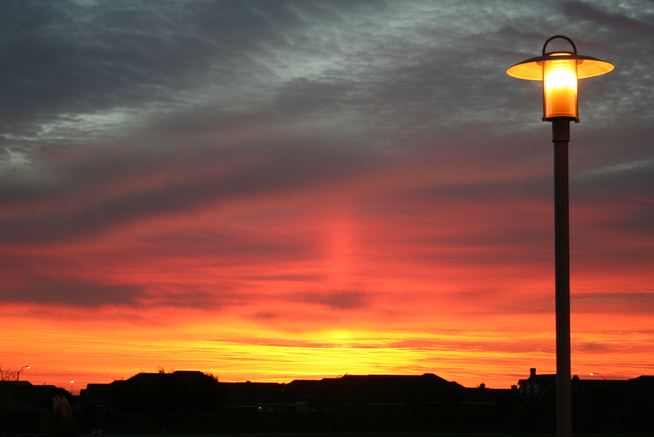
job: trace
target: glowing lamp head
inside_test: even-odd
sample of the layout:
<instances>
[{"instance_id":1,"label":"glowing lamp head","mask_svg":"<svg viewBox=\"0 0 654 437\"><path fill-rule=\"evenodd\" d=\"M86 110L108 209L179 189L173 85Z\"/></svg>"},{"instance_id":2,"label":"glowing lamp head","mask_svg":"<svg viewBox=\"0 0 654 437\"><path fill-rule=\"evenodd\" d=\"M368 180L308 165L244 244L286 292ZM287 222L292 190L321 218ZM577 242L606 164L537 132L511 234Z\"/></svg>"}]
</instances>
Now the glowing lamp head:
<instances>
[{"instance_id":1,"label":"glowing lamp head","mask_svg":"<svg viewBox=\"0 0 654 437\"><path fill-rule=\"evenodd\" d=\"M507 74L518 79L543 81L543 120L550 121L557 118L565 118L579 121L578 110L578 97L577 86L578 80L608 73L614 69L613 64L596 58L577 54L576 46L568 37L557 35L548 39L543 47L541 56L528 59L512 66L507 69ZM546 52L548 43L557 38L566 40L573 48L572 52L563 51L551 52Z\"/></svg>"},{"instance_id":2,"label":"glowing lamp head","mask_svg":"<svg viewBox=\"0 0 654 437\"><path fill-rule=\"evenodd\" d=\"M572 59L566 59L570 56L565 53L556 53L557 59L544 61L543 72L544 119L548 120L555 117L564 117L578 120L577 67L576 60Z\"/></svg>"}]
</instances>

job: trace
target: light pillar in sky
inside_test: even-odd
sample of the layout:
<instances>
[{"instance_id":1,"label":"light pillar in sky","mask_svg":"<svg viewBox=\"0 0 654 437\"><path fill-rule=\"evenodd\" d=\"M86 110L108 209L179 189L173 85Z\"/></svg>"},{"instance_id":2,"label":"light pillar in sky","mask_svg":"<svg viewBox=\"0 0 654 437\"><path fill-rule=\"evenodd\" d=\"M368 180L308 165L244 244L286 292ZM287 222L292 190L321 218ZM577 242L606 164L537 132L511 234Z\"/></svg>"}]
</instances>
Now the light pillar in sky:
<instances>
[{"instance_id":1,"label":"light pillar in sky","mask_svg":"<svg viewBox=\"0 0 654 437\"><path fill-rule=\"evenodd\" d=\"M543 120L552 122L554 151L555 231L555 299L556 321L556 349L557 437L570 437L572 433L571 400L570 327L569 256L569 211L568 188L568 149L570 120L579 122L578 107L578 80L608 73L614 69L613 64L590 56L579 55L573 41L566 36L556 35L546 40L543 46L541 56L531 58L509 67L506 71L508 75L520 79L542 81L543 103ZM563 39L570 44L572 51L560 51L546 52L548 44L555 39Z\"/></svg>"}]
</instances>

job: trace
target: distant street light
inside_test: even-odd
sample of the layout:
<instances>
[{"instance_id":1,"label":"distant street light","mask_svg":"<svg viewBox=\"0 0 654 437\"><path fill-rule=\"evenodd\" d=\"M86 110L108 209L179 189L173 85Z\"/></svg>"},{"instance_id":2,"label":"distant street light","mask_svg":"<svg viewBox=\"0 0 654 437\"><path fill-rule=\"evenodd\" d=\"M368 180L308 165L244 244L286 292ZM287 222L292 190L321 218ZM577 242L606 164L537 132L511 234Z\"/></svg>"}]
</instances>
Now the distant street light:
<instances>
[{"instance_id":1,"label":"distant street light","mask_svg":"<svg viewBox=\"0 0 654 437\"><path fill-rule=\"evenodd\" d=\"M589 375L592 376L599 376L601 379L606 380L606 378L601 374L597 372L590 372Z\"/></svg>"},{"instance_id":2,"label":"distant street light","mask_svg":"<svg viewBox=\"0 0 654 437\"><path fill-rule=\"evenodd\" d=\"M569 212L568 189L568 149L570 120L579 122L577 80L609 73L614 69L613 64L596 58L577 54L576 46L569 37L559 35L548 38L543 46L541 56L531 58L509 67L506 71L508 75L519 79L543 81L543 121L552 121L554 152L555 218L555 261L556 341L557 374L556 378L557 406L557 436L562 437L570 437L572 430L571 418L570 347L570 305L569 282ZM573 51L562 51L546 52L547 46L553 39L563 39L569 43Z\"/></svg>"},{"instance_id":3,"label":"distant street light","mask_svg":"<svg viewBox=\"0 0 654 437\"><path fill-rule=\"evenodd\" d=\"M20 375L21 371L30 369L31 367L30 365L27 365L23 366L17 371L16 376L16 381L19 381L20 379Z\"/></svg>"},{"instance_id":4,"label":"distant street light","mask_svg":"<svg viewBox=\"0 0 654 437\"><path fill-rule=\"evenodd\" d=\"M69 381L70 385L70 392L72 396L73 394L73 385L75 382L75 380L71 380Z\"/></svg>"}]
</instances>

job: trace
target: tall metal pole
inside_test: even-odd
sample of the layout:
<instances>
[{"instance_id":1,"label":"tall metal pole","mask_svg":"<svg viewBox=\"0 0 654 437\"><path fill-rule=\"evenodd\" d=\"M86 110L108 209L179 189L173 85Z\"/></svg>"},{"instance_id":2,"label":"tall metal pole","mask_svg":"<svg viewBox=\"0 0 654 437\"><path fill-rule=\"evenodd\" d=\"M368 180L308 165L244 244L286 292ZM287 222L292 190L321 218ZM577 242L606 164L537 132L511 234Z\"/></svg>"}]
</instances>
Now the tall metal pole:
<instances>
[{"instance_id":1,"label":"tall metal pole","mask_svg":"<svg viewBox=\"0 0 654 437\"><path fill-rule=\"evenodd\" d=\"M572 432L571 390L570 329L569 253L569 210L568 167L568 147L570 118L553 118L552 123L553 143L554 147L555 235L555 299L556 321L556 357L557 437L570 437Z\"/></svg>"}]
</instances>

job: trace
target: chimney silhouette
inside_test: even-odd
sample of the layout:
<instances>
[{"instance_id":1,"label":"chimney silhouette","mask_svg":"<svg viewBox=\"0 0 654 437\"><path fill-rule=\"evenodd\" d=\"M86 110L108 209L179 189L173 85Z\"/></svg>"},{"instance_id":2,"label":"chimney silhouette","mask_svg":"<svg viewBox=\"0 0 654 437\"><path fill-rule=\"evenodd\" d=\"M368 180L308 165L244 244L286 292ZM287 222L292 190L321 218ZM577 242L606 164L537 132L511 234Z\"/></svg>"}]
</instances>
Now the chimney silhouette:
<instances>
[{"instance_id":1,"label":"chimney silhouette","mask_svg":"<svg viewBox=\"0 0 654 437\"><path fill-rule=\"evenodd\" d=\"M530 378L532 378L536 376L536 368L530 368Z\"/></svg>"}]
</instances>

